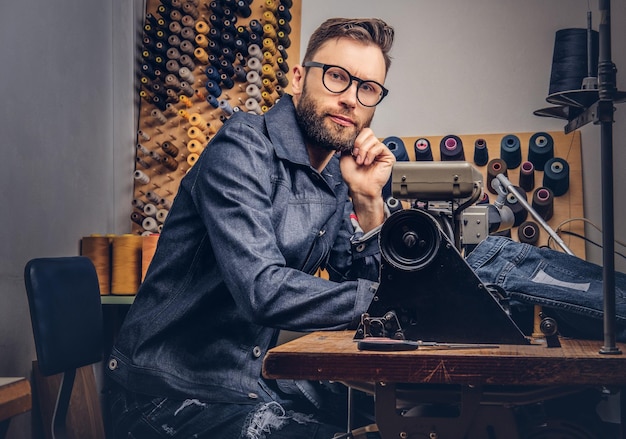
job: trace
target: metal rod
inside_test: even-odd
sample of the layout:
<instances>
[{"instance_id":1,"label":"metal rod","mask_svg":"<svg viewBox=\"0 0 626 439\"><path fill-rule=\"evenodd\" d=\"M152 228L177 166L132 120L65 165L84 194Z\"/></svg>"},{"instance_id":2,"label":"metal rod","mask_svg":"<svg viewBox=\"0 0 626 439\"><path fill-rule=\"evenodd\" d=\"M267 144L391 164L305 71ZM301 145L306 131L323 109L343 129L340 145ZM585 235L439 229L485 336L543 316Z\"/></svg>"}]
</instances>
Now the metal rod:
<instances>
[{"instance_id":1,"label":"metal rod","mask_svg":"<svg viewBox=\"0 0 626 439\"><path fill-rule=\"evenodd\" d=\"M512 193L522 205L533 217L537 222L557 243L563 250L565 252L570 255L575 256L573 252L569 249L562 239L558 235L526 200L524 196L517 191L517 190L504 174L497 174L496 177L509 193Z\"/></svg>"},{"instance_id":2,"label":"metal rod","mask_svg":"<svg viewBox=\"0 0 626 439\"><path fill-rule=\"evenodd\" d=\"M613 116L614 110L612 104L616 89L615 82L616 69L611 60L611 39L610 0L600 0L599 47L598 76L598 85L599 97L601 101L608 101L611 105L606 106L607 114L600 115L601 133L601 176L602 208L603 282L604 315L603 319L604 327L604 344L599 353L608 354L622 354L616 346L615 325L616 317L615 292L614 217L613 164Z\"/></svg>"}]
</instances>

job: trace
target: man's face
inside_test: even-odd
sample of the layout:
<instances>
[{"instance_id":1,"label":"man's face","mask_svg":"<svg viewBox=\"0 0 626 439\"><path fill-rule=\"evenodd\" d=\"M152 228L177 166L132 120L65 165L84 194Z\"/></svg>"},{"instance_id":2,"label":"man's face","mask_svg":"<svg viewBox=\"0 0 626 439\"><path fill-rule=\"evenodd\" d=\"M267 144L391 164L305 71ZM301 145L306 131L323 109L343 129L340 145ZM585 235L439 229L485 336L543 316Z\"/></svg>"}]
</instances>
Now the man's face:
<instances>
[{"instance_id":1,"label":"man's face","mask_svg":"<svg viewBox=\"0 0 626 439\"><path fill-rule=\"evenodd\" d=\"M294 101L299 125L303 131L308 144L312 147L318 147L328 151L349 151L354 145L356 137L363 128L370 126L374 113L374 107L366 107L359 103L356 96L357 86L356 81L343 93L331 93L322 83L323 68L308 68L300 79L294 82ZM324 44L312 59L317 62L341 66L353 75L366 80L374 80L383 84L385 77L385 63L380 49L375 46L369 46L347 39L335 39Z\"/></svg>"}]
</instances>

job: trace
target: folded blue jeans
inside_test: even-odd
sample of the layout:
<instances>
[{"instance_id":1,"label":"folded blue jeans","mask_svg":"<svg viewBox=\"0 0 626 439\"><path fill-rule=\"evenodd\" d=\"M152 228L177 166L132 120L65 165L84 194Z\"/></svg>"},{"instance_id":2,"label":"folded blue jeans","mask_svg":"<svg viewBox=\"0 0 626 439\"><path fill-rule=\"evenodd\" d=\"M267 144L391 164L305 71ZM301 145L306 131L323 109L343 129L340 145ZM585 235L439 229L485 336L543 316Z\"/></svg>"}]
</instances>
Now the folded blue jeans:
<instances>
[{"instance_id":1,"label":"folded blue jeans","mask_svg":"<svg viewBox=\"0 0 626 439\"><path fill-rule=\"evenodd\" d=\"M489 236L479 244L465 259L483 283L497 285L503 289L512 309L512 316L515 320L515 306L539 305L556 321L562 335L576 338L599 339L603 338L603 280L602 267L571 255L550 249L517 242L509 238L500 236ZM616 314L616 339L621 342L626 342L626 274L615 272Z\"/></svg>"}]
</instances>

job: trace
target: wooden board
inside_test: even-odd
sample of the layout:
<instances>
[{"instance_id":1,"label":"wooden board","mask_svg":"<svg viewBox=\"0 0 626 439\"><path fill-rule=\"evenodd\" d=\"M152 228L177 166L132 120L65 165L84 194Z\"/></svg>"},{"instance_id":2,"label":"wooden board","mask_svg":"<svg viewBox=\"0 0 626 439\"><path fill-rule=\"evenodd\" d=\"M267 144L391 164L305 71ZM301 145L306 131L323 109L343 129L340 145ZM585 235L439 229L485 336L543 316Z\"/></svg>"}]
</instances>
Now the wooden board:
<instances>
[{"instance_id":1,"label":"wooden board","mask_svg":"<svg viewBox=\"0 0 626 439\"><path fill-rule=\"evenodd\" d=\"M579 130L569 134L565 134L561 132L548 132L554 142L554 156L564 159L569 163L569 189L565 194L554 198L554 215L547 222L552 229L556 230L563 221L584 217L583 200L583 191L581 149L581 136ZM482 174L485 187L487 186L487 165L481 166L475 165L473 160L475 142L479 139L485 140L489 153L489 159L500 158L501 142L504 137L511 134L518 137L521 145L522 161L526 161L528 157L529 142L534 133L530 132L513 132L511 133L474 134L460 134L456 135L462 141L465 160L473 164ZM440 145L441 140L449 135L401 137L410 160L415 160L415 142L419 139L428 139L433 155L433 160L437 161L441 160ZM561 238L565 243L578 257L585 258L585 244L583 240L569 235L560 234ZM564 226L564 229L584 236L584 225L582 221L573 221ZM519 168L507 170L507 177L516 187L519 182ZM537 245L547 245L549 236L545 230L540 229L540 238ZM541 186L543 179L543 170L535 170L535 187ZM511 230L511 237L517 241L517 226ZM562 251L552 239L549 247ZM485 190L488 194L492 204L497 196ZM530 204L532 200L532 193L527 193L527 200ZM528 219L533 220L529 214Z\"/></svg>"},{"instance_id":2,"label":"wooden board","mask_svg":"<svg viewBox=\"0 0 626 439\"><path fill-rule=\"evenodd\" d=\"M267 79L259 90L267 92L259 104L263 112L272 107L281 95L278 76L284 76L282 91L289 92L291 72L288 67L299 63L301 0L249 0L250 16L244 17L243 10L236 10L228 21L225 10L238 2L225 0L170 1L148 0L146 10L148 28L144 27L143 38L147 38L141 48L138 67L140 103L135 175L129 177L134 179L134 197L131 216L132 232L136 234L158 233L177 191L181 179L191 167L208 142L233 111L247 111L245 104L249 97L247 81L234 80L231 88L227 81L234 77L230 74L218 84L222 93L215 97L223 106L216 108L205 99L211 94L206 86L208 82L218 83L208 76L207 69L212 63L203 59L202 51L197 57L195 50L201 48L207 56L216 55L220 64L219 73L226 74L230 66L247 72L262 64L261 80ZM223 67L221 61L229 61L221 50L228 46L222 36L226 34L238 37L238 27L250 33L253 19L263 25L263 35L254 42L246 41L245 50L230 49L230 53L238 51L243 54ZM262 60L250 67L251 54L243 55L252 44L260 45ZM162 96L154 88L168 89L167 109L154 102L154 97ZM189 88L179 88L167 81L167 74L172 74L177 82L188 82L193 92L189 96ZM181 70L190 59L194 64L189 70L192 76L188 81ZM161 148L164 144L173 146L179 151L174 158ZM215 46L201 47L207 42L197 37L203 33L199 30L210 32L204 37L210 42L216 42ZM219 32L221 37L211 36L211 30ZM157 19L165 19L166 23L154 24ZM161 73L159 77L153 73L158 66ZM170 9L178 12L173 21ZM177 40L170 37L176 37L185 44L176 45ZM152 218L144 225L143 221L147 217ZM171 4L164 11L158 9ZM162 43L157 49L155 41ZM181 54L189 56L183 61ZM177 61L168 65L165 61ZM179 66L178 70L168 68ZM161 63L155 59L160 56Z\"/></svg>"},{"instance_id":3,"label":"wooden board","mask_svg":"<svg viewBox=\"0 0 626 439\"><path fill-rule=\"evenodd\" d=\"M272 379L297 379L359 382L420 383L514 385L626 385L626 377L623 373L626 359L623 355L604 355L599 353L602 342L598 341L563 339L561 348L547 348L545 344L527 345L501 345L492 348L474 349L449 349L421 348L414 351L383 352L358 350L353 331L329 331L312 333L271 349L264 359L263 376Z\"/></svg>"}]
</instances>

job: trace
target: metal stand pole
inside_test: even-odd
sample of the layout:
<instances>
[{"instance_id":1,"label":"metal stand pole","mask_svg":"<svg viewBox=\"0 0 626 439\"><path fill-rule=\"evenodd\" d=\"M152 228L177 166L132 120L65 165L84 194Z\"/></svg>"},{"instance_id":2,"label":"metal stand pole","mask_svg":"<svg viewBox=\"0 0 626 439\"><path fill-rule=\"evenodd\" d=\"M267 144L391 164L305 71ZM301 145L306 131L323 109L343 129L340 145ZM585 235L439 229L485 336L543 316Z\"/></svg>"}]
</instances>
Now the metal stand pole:
<instances>
[{"instance_id":1,"label":"metal stand pole","mask_svg":"<svg viewBox=\"0 0 626 439\"><path fill-rule=\"evenodd\" d=\"M614 220L613 161L613 100L616 93L616 68L611 59L610 0L600 0L599 49L598 78L598 85L600 109L599 115L601 127L601 166L603 253L603 287L604 309L604 344L599 353L604 354L622 354L616 346L615 325L616 317L615 292Z\"/></svg>"}]
</instances>

